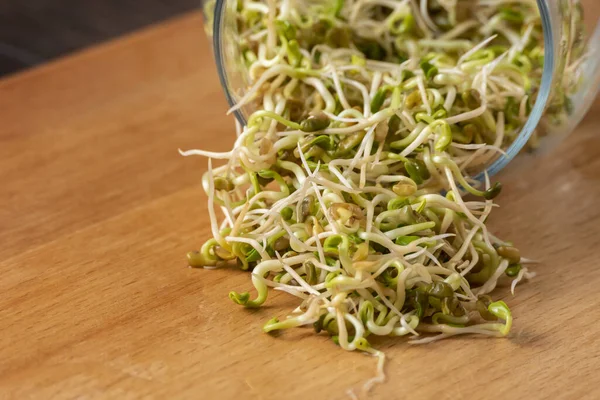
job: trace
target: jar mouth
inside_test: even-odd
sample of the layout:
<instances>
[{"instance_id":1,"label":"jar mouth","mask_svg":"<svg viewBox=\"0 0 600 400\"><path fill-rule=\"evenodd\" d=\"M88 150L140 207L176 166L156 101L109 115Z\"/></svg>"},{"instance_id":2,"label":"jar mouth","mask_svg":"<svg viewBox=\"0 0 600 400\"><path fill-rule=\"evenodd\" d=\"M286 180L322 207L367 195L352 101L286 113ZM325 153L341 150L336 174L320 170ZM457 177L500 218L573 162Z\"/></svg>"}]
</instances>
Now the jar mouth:
<instances>
[{"instance_id":1,"label":"jar mouth","mask_svg":"<svg viewBox=\"0 0 600 400\"><path fill-rule=\"evenodd\" d=\"M500 172L521 150L527 143L541 120L548 100L550 96L555 62L555 56L551 13L546 0L536 0L541 18L544 41L544 63L540 89L536 101L528 118L517 137L506 150L504 154L495 159L484 171L475 176L476 180L483 181L486 174L492 176ZM224 17L226 13L227 0L216 0L214 12L213 33L213 49L220 82L224 90L228 105L233 108L237 103L228 81L224 50L222 30L224 26ZM247 121L241 109L235 109L233 113L240 124L245 127Z\"/></svg>"},{"instance_id":2,"label":"jar mouth","mask_svg":"<svg viewBox=\"0 0 600 400\"><path fill-rule=\"evenodd\" d=\"M555 55L553 43L553 32L551 20L551 14L546 0L537 0L537 3L541 18L544 40L544 63L540 89L536 101L528 118L517 137L506 150L506 154L499 157L486 169L488 175L493 176L502 170L521 150L528 142L540 121L543 115L548 100L550 95L555 62ZM485 172L482 172L474 178L482 182L485 177Z\"/></svg>"}]
</instances>

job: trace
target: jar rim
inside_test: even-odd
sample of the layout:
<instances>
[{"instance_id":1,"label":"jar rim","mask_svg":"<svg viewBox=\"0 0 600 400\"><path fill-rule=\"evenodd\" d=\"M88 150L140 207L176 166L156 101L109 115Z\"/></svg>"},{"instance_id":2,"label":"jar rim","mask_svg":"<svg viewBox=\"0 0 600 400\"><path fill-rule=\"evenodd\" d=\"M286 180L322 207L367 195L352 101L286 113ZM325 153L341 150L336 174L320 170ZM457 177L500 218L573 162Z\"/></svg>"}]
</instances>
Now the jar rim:
<instances>
[{"instance_id":1,"label":"jar rim","mask_svg":"<svg viewBox=\"0 0 600 400\"><path fill-rule=\"evenodd\" d=\"M553 39L553 29L551 19L551 13L546 0L536 0L540 14L544 39L544 63L540 89L536 101L526 122L521 129L517 137L506 150L505 154L499 157L484 171L475 177L476 180L483 181L486 171L489 176L497 174L512 161L528 142L539 123L543 115L547 103L550 96L551 88L555 65L555 55Z\"/></svg>"}]
</instances>

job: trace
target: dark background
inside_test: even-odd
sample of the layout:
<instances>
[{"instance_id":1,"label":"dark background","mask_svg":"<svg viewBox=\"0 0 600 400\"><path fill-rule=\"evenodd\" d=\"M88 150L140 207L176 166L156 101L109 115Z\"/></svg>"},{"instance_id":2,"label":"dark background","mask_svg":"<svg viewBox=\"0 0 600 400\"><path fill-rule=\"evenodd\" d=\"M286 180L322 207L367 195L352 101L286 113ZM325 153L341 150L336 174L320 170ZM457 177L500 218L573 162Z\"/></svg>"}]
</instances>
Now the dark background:
<instances>
[{"instance_id":1,"label":"dark background","mask_svg":"<svg viewBox=\"0 0 600 400\"><path fill-rule=\"evenodd\" d=\"M15 72L77 50L189 11L200 9L201 0L0 0L0 76Z\"/></svg>"}]
</instances>

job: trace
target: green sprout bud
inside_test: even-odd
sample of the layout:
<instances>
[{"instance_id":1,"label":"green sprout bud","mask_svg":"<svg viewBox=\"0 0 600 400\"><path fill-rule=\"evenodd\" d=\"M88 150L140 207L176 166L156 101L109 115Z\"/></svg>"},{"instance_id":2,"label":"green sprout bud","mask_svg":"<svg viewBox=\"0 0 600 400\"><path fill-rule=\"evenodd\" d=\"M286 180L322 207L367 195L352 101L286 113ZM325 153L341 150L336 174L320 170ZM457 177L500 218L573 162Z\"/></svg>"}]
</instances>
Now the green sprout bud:
<instances>
[{"instance_id":1,"label":"green sprout bud","mask_svg":"<svg viewBox=\"0 0 600 400\"><path fill-rule=\"evenodd\" d=\"M301 123L300 128L303 132L316 132L321 131L325 129L329 126L330 122L329 118L325 114L321 113L318 115L312 116L305 120Z\"/></svg>"},{"instance_id":2,"label":"green sprout bud","mask_svg":"<svg viewBox=\"0 0 600 400\"><path fill-rule=\"evenodd\" d=\"M505 336L509 333L512 325L512 315L510 310L506 303L502 301L496 301L498 302L491 303L488 307L488 311L493 315L500 319L504 320L505 322L504 328L500 329L500 333Z\"/></svg>"},{"instance_id":3,"label":"green sprout bud","mask_svg":"<svg viewBox=\"0 0 600 400\"><path fill-rule=\"evenodd\" d=\"M371 101L370 108L372 113L374 114L380 110L385 100L386 92L387 94L387 89L383 88L381 88L376 92Z\"/></svg>"},{"instance_id":4,"label":"green sprout bud","mask_svg":"<svg viewBox=\"0 0 600 400\"><path fill-rule=\"evenodd\" d=\"M446 297L450 297L454 296L454 291L451 286L451 285L442 281L436 281L431 284L428 290L428 295L441 299Z\"/></svg>"},{"instance_id":5,"label":"green sprout bud","mask_svg":"<svg viewBox=\"0 0 600 400\"><path fill-rule=\"evenodd\" d=\"M232 290L229 294L229 298L237 304L241 305L245 305L249 302L250 295L248 292L240 293L233 291Z\"/></svg>"},{"instance_id":6,"label":"green sprout bud","mask_svg":"<svg viewBox=\"0 0 600 400\"><path fill-rule=\"evenodd\" d=\"M515 277L518 275L522 268L522 265L520 264L514 264L516 265L511 265L506 269L505 274L509 277Z\"/></svg>"},{"instance_id":7,"label":"green sprout bud","mask_svg":"<svg viewBox=\"0 0 600 400\"><path fill-rule=\"evenodd\" d=\"M436 152L444 152L449 147L452 142L452 133L449 123L443 122L439 127L439 131L438 136L434 144L434 148Z\"/></svg>"},{"instance_id":8,"label":"green sprout bud","mask_svg":"<svg viewBox=\"0 0 600 400\"><path fill-rule=\"evenodd\" d=\"M512 246L500 246L497 248L497 252L499 256L504 258L508 260L511 264L517 264L521 261L521 256L520 251L516 248Z\"/></svg>"},{"instance_id":9,"label":"green sprout bud","mask_svg":"<svg viewBox=\"0 0 600 400\"><path fill-rule=\"evenodd\" d=\"M423 71L425 76L427 80L433 79L434 76L438 74L438 70L437 67L426 61L420 63L420 66Z\"/></svg>"},{"instance_id":10,"label":"green sprout bud","mask_svg":"<svg viewBox=\"0 0 600 400\"><path fill-rule=\"evenodd\" d=\"M283 220L288 221L292 218L294 210L290 207L286 207L281 210L280 214L283 219Z\"/></svg>"},{"instance_id":11,"label":"green sprout bud","mask_svg":"<svg viewBox=\"0 0 600 400\"><path fill-rule=\"evenodd\" d=\"M493 186L486 190L483 197L488 200L491 200L495 198L501 193L502 187L502 186L500 182L496 182Z\"/></svg>"}]
</instances>

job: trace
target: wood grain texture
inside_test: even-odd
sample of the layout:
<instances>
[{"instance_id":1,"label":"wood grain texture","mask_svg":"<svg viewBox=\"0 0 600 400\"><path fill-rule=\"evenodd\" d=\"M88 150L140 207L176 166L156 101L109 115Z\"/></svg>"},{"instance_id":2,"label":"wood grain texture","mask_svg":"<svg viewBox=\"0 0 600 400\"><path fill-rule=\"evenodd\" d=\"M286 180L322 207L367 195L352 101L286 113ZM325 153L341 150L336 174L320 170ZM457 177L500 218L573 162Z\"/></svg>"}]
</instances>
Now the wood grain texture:
<instances>
[{"instance_id":1,"label":"wood grain texture","mask_svg":"<svg viewBox=\"0 0 600 400\"><path fill-rule=\"evenodd\" d=\"M164 399L346 399L345 391L374 375L374 358L341 350L326 337L314 335L311 330L296 330L272 337L261 332L262 323L273 316L282 316L295 306L295 300L273 292L266 307L253 311L242 309L227 298L228 291L251 289L248 273L234 270L195 270L186 268L185 254L209 235L206 199L199 184L206 160L179 157L177 148L200 147L223 151L233 144L233 121L224 115L226 108L198 15L192 15L0 82L0 324L0 399ZM600 368L600 309L598 261L600 214L600 137L598 133L600 101L578 130L550 155L523 158L499 176L506 188L499 200L502 207L491 219L494 232L517 243L526 255L543 260L535 280L520 287L514 297L501 290L516 319L510 339L463 337L416 348L402 339L385 339L377 344L388 356L386 384L375 387L371 399L546 399L599 399L598 372Z\"/></svg>"},{"instance_id":2,"label":"wood grain texture","mask_svg":"<svg viewBox=\"0 0 600 400\"><path fill-rule=\"evenodd\" d=\"M15 72L20 69L38 64L76 50L90 46L151 24L187 12L199 9L201 2L197 0L91 0L86 1L76 0L3 0L0 4L0 75Z\"/></svg>"}]
</instances>

